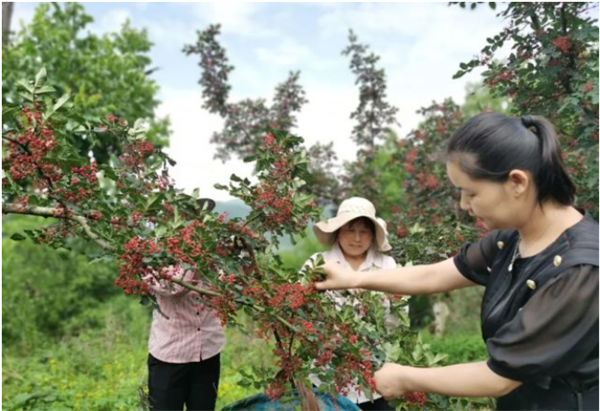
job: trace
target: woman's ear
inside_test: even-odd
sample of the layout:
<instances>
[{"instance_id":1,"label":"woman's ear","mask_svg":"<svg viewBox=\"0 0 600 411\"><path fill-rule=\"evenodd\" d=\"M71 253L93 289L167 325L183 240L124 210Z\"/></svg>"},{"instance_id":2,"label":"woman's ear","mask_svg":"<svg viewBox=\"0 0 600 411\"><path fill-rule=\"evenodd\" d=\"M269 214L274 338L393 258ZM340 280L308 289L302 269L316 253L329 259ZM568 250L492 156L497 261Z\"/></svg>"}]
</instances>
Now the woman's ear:
<instances>
[{"instance_id":1,"label":"woman's ear","mask_svg":"<svg viewBox=\"0 0 600 411\"><path fill-rule=\"evenodd\" d=\"M508 178L506 182L509 193L513 195L516 198L520 197L528 191L532 184L532 178L531 174L522 170L515 169L510 172Z\"/></svg>"}]
</instances>

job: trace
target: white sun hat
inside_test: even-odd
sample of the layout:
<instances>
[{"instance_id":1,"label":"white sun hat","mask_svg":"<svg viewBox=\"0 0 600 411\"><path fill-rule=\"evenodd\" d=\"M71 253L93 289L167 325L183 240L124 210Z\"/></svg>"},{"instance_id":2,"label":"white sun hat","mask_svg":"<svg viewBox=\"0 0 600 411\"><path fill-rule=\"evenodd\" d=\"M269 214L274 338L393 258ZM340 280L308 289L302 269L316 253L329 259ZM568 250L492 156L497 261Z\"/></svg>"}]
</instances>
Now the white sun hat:
<instances>
[{"instance_id":1,"label":"white sun hat","mask_svg":"<svg viewBox=\"0 0 600 411\"><path fill-rule=\"evenodd\" d=\"M374 206L369 200L359 197L353 197L343 201L340 205L336 216L327 220L317 223L313 226L313 230L317 239L322 243L326 245L332 245L335 240L335 232L347 223L359 217L366 217L374 223L376 231L376 239L378 250L384 252L392 249L387 239L387 224L383 219L376 217L376 211Z\"/></svg>"}]
</instances>

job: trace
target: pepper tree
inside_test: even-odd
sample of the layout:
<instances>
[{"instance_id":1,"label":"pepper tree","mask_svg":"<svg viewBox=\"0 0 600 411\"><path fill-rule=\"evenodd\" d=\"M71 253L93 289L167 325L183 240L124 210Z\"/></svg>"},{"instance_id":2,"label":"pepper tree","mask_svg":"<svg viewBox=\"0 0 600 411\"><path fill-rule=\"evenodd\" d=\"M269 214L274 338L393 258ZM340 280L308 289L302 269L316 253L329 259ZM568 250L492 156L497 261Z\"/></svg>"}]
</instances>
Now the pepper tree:
<instances>
[{"instance_id":1,"label":"pepper tree","mask_svg":"<svg viewBox=\"0 0 600 411\"><path fill-rule=\"evenodd\" d=\"M374 388L373 373L385 361L430 365L440 360L424 349L408 326L406 314L398 309L407 304L401 296L391 296L393 308L402 319L400 328L391 331L385 328L382 295L375 293L347 296L353 303L337 309L325 293L315 292L313 284L320 276L318 259L297 273L284 268L274 251L280 235L303 235L307 222L320 214L312 197L300 189L312 180L301 138L284 131L266 130L255 157L257 182L233 175L228 185L219 186L250 206L252 211L246 219L231 219L199 207L198 192L188 195L175 188L166 166L174 161L144 138L148 129L138 120L132 125L111 114L98 124L78 122L68 95L55 99L50 86L45 84L45 70L41 70L33 81L21 81L26 103L21 106L6 105L3 109L3 213L32 215L53 218L55 224L23 233L36 242L47 244L57 249L72 247L73 239L86 239L92 246L79 249L92 260L116 260L120 268L115 282L124 292L156 304L148 286L155 281L171 282L197 293L199 300L216 310L223 324L236 324L236 313L243 311L257 324L256 336L272 342L277 360L276 368L257 370L246 378L274 398L288 395L294 387L308 395L307 376L315 373L324 383L319 390L333 394L342 393L351 381L370 394ZM108 135L122 144L121 154L102 165L80 154L73 143L76 138L84 138L93 144ZM195 280L184 282L164 267L173 267L196 272ZM406 401L426 402L423 394L407 394ZM25 240L26 236L15 234L13 240Z\"/></svg>"}]
</instances>

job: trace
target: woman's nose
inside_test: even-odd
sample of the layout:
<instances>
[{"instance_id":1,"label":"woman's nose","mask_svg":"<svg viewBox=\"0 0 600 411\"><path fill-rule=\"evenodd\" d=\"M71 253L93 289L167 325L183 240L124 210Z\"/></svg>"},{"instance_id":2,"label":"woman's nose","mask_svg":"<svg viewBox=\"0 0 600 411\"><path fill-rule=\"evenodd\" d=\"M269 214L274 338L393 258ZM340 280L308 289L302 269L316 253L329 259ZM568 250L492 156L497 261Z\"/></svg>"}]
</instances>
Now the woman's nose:
<instances>
[{"instance_id":1,"label":"woman's nose","mask_svg":"<svg viewBox=\"0 0 600 411\"><path fill-rule=\"evenodd\" d=\"M465 211L467 211L469 210L469 206L467 201L466 198L465 194L461 193L460 200L460 208Z\"/></svg>"}]
</instances>

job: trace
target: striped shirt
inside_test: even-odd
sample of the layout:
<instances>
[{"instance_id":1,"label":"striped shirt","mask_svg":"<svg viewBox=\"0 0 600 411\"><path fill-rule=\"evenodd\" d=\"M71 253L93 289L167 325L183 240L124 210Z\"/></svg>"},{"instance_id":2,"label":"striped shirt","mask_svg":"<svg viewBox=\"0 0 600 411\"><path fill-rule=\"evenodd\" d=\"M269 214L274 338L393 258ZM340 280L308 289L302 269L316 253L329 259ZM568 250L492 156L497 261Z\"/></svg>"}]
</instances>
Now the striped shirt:
<instances>
[{"instance_id":1,"label":"striped shirt","mask_svg":"<svg viewBox=\"0 0 600 411\"><path fill-rule=\"evenodd\" d=\"M220 353L225 343L225 337L221 323L215 311L209 308L199 300L198 294L176 284L162 280L151 280L151 276L145 278L156 298L163 315L156 308L154 311L149 340L149 351L151 355L162 361L170 363L184 363L204 361ZM173 277L194 284L198 282L191 271L178 270L173 272Z\"/></svg>"}]
</instances>

